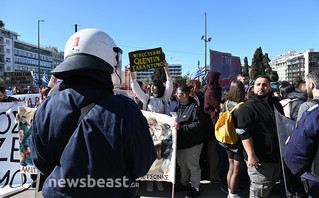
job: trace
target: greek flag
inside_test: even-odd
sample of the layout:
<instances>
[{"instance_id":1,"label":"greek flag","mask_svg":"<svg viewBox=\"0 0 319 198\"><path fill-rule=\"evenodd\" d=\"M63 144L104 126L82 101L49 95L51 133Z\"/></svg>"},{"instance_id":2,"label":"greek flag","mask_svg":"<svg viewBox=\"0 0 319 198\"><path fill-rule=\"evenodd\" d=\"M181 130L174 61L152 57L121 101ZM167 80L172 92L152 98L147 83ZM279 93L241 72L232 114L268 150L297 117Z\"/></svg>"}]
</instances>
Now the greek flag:
<instances>
[{"instance_id":1,"label":"greek flag","mask_svg":"<svg viewBox=\"0 0 319 198\"><path fill-rule=\"evenodd\" d=\"M46 73L45 72L42 78L42 81L47 84L49 84L50 81Z\"/></svg>"},{"instance_id":2,"label":"greek flag","mask_svg":"<svg viewBox=\"0 0 319 198\"><path fill-rule=\"evenodd\" d=\"M207 85L207 76L208 72L205 77L204 76L203 80Z\"/></svg>"},{"instance_id":3,"label":"greek flag","mask_svg":"<svg viewBox=\"0 0 319 198\"><path fill-rule=\"evenodd\" d=\"M33 81L37 87L38 84L38 79L36 73L33 73Z\"/></svg>"},{"instance_id":4,"label":"greek flag","mask_svg":"<svg viewBox=\"0 0 319 198\"><path fill-rule=\"evenodd\" d=\"M203 75L201 69L199 68L192 74L191 79L195 79L198 78Z\"/></svg>"}]
</instances>

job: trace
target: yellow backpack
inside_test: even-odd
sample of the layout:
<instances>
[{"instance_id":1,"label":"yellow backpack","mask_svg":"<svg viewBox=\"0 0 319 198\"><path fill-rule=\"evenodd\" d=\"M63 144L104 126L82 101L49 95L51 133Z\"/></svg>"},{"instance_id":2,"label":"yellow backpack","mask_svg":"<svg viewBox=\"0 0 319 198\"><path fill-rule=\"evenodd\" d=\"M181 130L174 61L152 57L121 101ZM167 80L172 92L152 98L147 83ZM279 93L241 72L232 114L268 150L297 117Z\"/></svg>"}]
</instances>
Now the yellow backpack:
<instances>
[{"instance_id":1,"label":"yellow backpack","mask_svg":"<svg viewBox=\"0 0 319 198\"><path fill-rule=\"evenodd\" d=\"M230 112L228 108L228 103L229 101L227 99L226 104L226 112L220 112L218 121L216 122L215 127L215 136L218 141L222 143L233 144L234 144L238 141L239 137L235 130L235 126L233 122L232 113L235 109L239 107L243 102L238 103Z\"/></svg>"}]
</instances>

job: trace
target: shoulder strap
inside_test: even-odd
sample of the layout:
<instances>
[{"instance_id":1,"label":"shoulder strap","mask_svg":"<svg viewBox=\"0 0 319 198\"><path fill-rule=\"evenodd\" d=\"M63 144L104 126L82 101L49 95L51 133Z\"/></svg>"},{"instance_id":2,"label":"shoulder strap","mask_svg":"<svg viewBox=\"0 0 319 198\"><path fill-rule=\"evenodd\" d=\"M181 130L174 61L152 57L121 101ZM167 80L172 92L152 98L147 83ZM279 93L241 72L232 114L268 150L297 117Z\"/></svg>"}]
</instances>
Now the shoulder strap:
<instances>
[{"instance_id":1,"label":"shoulder strap","mask_svg":"<svg viewBox=\"0 0 319 198\"><path fill-rule=\"evenodd\" d=\"M76 125L72 125L72 128L62 135L58 144L57 147L55 155L57 164L60 165L60 158L63 152L71 137L75 131L79 124L82 120L88 113L96 104L99 101L104 97L110 93L107 92L99 92L96 94L91 98L90 97L89 103L80 109L81 114L80 115L77 121L77 123Z\"/></svg>"},{"instance_id":2,"label":"shoulder strap","mask_svg":"<svg viewBox=\"0 0 319 198\"><path fill-rule=\"evenodd\" d=\"M228 105L229 100L227 100L226 103L226 112L230 111L229 110Z\"/></svg>"},{"instance_id":3,"label":"shoulder strap","mask_svg":"<svg viewBox=\"0 0 319 198\"><path fill-rule=\"evenodd\" d=\"M147 111L147 107L150 102L150 98L151 100L150 95L145 106L145 111Z\"/></svg>"},{"instance_id":4,"label":"shoulder strap","mask_svg":"<svg viewBox=\"0 0 319 198\"><path fill-rule=\"evenodd\" d=\"M230 112L231 113L242 104L244 103L242 102L238 103Z\"/></svg>"},{"instance_id":5,"label":"shoulder strap","mask_svg":"<svg viewBox=\"0 0 319 198\"><path fill-rule=\"evenodd\" d=\"M162 98L162 102L164 106L164 114L167 114L167 104ZM168 100L168 102L169 102L169 101Z\"/></svg>"}]
</instances>

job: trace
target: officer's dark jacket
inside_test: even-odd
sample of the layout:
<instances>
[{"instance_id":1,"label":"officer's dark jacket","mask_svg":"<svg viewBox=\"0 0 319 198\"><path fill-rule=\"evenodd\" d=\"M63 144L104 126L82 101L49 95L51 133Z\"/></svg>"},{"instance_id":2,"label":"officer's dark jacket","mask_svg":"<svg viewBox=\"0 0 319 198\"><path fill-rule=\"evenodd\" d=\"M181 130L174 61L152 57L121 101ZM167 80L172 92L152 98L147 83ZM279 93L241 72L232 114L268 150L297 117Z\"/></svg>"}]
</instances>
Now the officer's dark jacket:
<instances>
[{"instance_id":1,"label":"officer's dark jacket","mask_svg":"<svg viewBox=\"0 0 319 198\"><path fill-rule=\"evenodd\" d=\"M268 104L262 100L258 98L256 94L251 93L248 100L243 104L240 107L236 112L237 124L236 124L238 129L243 129L245 132L239 136L243 140L247 139L252 137L254 149L255 153L261 162L280 162L280 157L279 146L276 128L275 116L274 109L273 105L275 105L277 110L283 115L283 109L278 99L272 97L268 97ZM247 161L248 157L247 154L248 153L244 152L244 157Z\"/></svg>"},{"instance_id":2,"label":"officer's dark jacket","mask_svg":"<svg viewBox=\"0 0 319 198\"><path fill-rule=\"evenodd\" d=\"M285 149L284 158L287 166L291 171L294 175L301 176L307 179L317 183L319 186L319 108L317 104L308 110L304 112L296 127L293 131L289 141Z\"/></svg>"},{"instance_id":3,"label":"officer's dark jacket","mask_svg":"<svg viewBox=\"0 0 319 198\"><path fill-rule=\"evenodd\" d=\"M88 187L90 178L95 180L102 179L110 185L111 179L116 179L120 182L127 179L126 185L130 185L136 178L146 174L156 157L156 154L150 134L148 125L145 118L134 101L124 96L110 94L106 96L95 105L77 126L63 152L59 161L56 160L56 153L64 133L70 130L70 125L77 122L80 113L79 109L88 103L89 98L97 93L97 90L86 88L68 88L46 99L41 103L36 112L33 120L32 131L32 156L34 164L44 175L48 176L43 187L43 193L44 197L63 197L67 196L76 197L128 197L131 191L129 187L112 187L108 186L102 187L95 185ZM78 183L76 187L61 187L57 184L53 188L54 182L58 182L60 178L69 179L84 179L82 183Z\"/></svg>"},{"instance_id":4,"label":"officer's dark jacket","mask_svg":"<svg viewBox=\"0 0 319 198\"><path fill-rule=\"evenodd\" d=\"M201 109L197 104L196 100L194 98L190 97L189 98L188 103L184 104L179 103L179 105L176 109L176 110L178 117L177 121L180 125L180 130L177 131L177 149L183 149L190 148L197 145L201 144L203 142L204 136L202 128L203 117Z\"/></svg>"}]
</instances>

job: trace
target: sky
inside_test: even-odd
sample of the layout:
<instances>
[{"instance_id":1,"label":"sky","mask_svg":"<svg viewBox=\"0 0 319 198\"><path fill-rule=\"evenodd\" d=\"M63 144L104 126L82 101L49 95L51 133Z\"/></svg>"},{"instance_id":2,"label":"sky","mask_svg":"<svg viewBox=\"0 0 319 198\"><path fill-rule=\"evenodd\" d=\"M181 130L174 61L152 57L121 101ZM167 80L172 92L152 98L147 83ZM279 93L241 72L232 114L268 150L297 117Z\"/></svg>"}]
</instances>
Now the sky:
<instances>
[{"instance_id":1,"label":"sky","mask_svg":"<svg viewBox=\"0 0 319 198\"><path fill-rule=\"evenodd\" d=\"M37 45L38 39L38 20L46 20L40 23L40 46L56 46L60 51L64 51L64 47L68 39L75 31L75 24L78 24L78 30L89 28L94 28L102 30L112 37L115 42L123 51L123 67L129 63L128 53L132 51L162 47L167 62L173 64L182 64L183 75L195 72L199 60L202 67L205 63L205 43L200 37L205 34L205 11L207 15L207 36L212 38L211 42L207 42L207 64L209 64L209 49L228 53L241 58L242 66L246 56L250 65L256 48L261 47L264 54L268 53L271 60L276 56L291 51L301 52L311 48L319 52L319 0L218 0L163 0L159 1L141 0L92 0L88 1L80 0L30 0L26 1L20 0L1 0L0 7L1 7L0 18L5 24L5 28L20 34L19 40Z\"/></svg>"}]
</instances>

